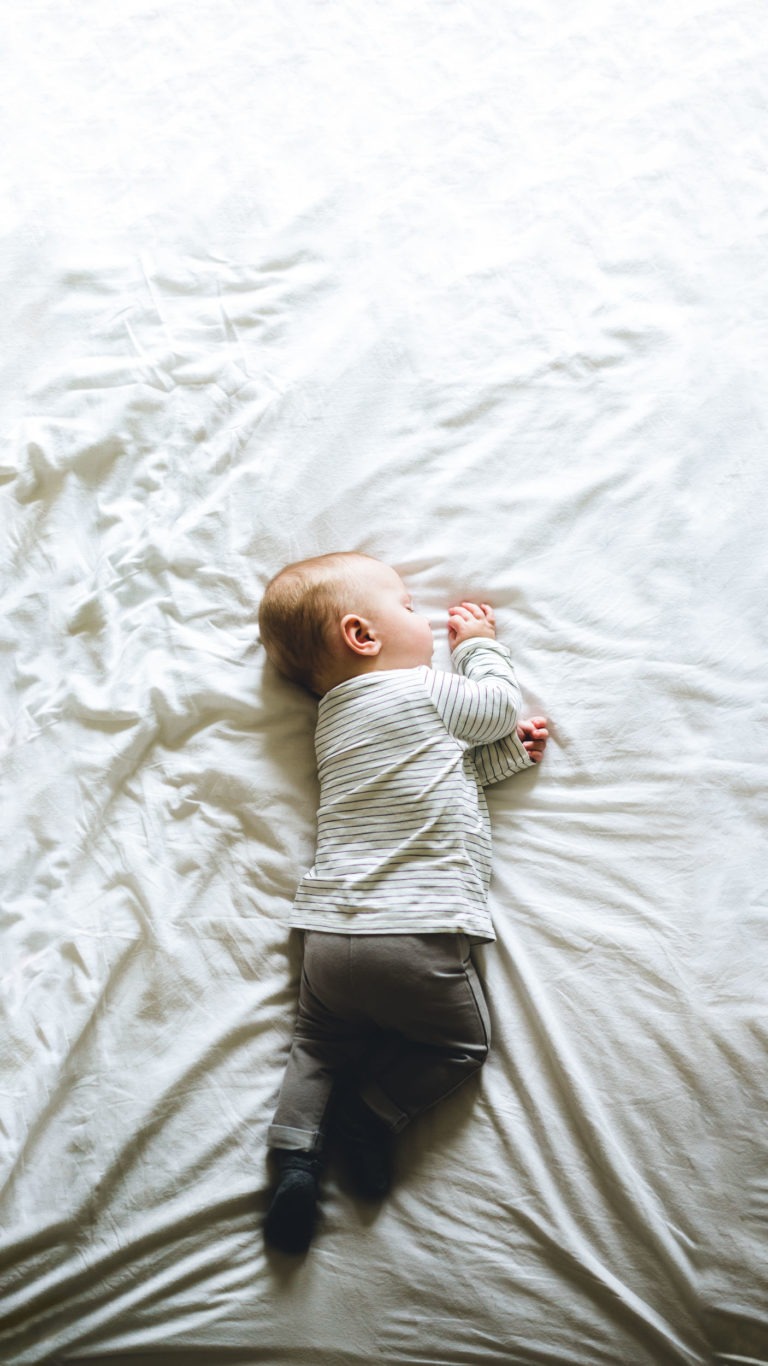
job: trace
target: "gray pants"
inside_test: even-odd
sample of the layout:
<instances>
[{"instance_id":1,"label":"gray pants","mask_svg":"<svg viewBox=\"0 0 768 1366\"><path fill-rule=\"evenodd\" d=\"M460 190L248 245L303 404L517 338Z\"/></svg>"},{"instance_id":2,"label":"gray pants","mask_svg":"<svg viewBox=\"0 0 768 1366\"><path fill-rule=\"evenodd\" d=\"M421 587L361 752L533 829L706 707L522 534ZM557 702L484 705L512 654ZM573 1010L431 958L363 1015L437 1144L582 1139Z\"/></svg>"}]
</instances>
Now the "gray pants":
<instances>
[{"instance_id":1,"label":"gray pants","mask_svg":"<svg viewBox=\"0 0 768 1366\"><path fill-rule=\"evenodd\" d=\"M324 1118L335 1080L340 1072L352 1073L364 1101L397 1133L416 1115L451 1093L482 1066L489 1049L490 1025L487 1007L465 935L452 933L370 936L305 932L304 960L294 1037L274 1119L267 1136L271 1147L312 1152L321 1146Z\"/></svg>"}]
</instances>

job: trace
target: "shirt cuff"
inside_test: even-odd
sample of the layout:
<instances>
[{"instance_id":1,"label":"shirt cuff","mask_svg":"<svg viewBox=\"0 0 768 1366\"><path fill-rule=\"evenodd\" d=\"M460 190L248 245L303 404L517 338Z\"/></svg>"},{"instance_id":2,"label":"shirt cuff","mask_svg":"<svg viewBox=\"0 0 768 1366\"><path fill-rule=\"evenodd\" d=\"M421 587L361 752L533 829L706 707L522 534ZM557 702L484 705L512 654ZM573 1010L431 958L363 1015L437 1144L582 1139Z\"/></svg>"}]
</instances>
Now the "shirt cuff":
<instances>
[{"instance_id":1,"label":"shirt cuff","mask_svg":"<svg viewBox=\"0 0 768 1366\"><path fill-rule=\"evenodd\" d=\"M455 667L459 666L463 659L478 648L485 648L499 654L507 661L511 661L511 652L505 645L495 639L480 637L475 637L460 643L452 653L451 660Z\"/></svg>"}]
</instances>

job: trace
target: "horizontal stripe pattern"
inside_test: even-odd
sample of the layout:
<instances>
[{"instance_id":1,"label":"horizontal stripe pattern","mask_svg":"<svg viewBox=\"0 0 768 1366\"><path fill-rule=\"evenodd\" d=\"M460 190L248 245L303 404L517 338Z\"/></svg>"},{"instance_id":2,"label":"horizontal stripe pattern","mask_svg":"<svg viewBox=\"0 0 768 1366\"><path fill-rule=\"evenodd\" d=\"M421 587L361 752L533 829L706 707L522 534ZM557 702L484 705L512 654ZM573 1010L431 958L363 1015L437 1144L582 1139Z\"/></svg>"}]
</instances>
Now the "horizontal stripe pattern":
<instances>
[{"instance_id":1,"label":"horizontal stripe pattern","mask_svg":"<svg viewBox=\"0 0 768 1366\"><path fill-rule=\"evenodd\" d=\"M520 696L508 649L497 642L475 639L458 647L453 656L456 674L427 668L372 672L347 681L328 692L320 702L315 742L320 789L315 864L299 884L290 921L295 928L359 934L461 931L481 941L495 938L486 903L491 866L490 822L482 788L531 763L515 732Z\"/></svg>"}]
</instances>

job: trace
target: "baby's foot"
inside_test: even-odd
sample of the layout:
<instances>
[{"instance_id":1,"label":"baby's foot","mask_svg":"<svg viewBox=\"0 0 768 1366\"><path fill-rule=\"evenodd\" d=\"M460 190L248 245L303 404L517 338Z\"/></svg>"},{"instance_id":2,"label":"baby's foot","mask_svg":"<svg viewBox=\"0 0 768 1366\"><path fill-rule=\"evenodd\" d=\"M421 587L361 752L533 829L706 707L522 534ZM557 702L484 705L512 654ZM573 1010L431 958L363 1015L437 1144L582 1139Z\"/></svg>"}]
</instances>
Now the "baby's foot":
<instances>
[{"instance_id":1,"label":"baby's foot","mask_svg":"<svg viewBox=\"0 0 768 1366\"><path fill-rule=\"evenodd\" d=\"M280 1178L272 1199L265 1221L264 1234L266 1241L277 1250L292 1254L305 1252L311 1241L315 1225L318 1190L318 1178L319 1164L317 1156L312 1153L276 1150Z\"/></svg>"}]
</instances>

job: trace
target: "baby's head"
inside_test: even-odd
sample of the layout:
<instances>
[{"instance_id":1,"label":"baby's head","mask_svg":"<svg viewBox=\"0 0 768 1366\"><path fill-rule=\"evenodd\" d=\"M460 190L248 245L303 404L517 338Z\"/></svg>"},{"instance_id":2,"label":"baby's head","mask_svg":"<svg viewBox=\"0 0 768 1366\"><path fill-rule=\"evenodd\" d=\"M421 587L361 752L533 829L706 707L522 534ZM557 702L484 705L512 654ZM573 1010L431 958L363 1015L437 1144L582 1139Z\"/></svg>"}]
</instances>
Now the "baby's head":
<instances>
[{"instance_id":1,"label":"baby's head","mask_svg":"<svg viewBox=\"0 0 768 1366\"><path fill-rule=\"evenodd\" d=\"M414 612L411 598L397 572L369 555L343 551L297 562L281 570L267 585L259 609L259 631L268 657L281 673L320 696L339 683L360 674L376 670L410 668L431 663L433 644L429 622Z\"/></svg>"}]
</instances>

